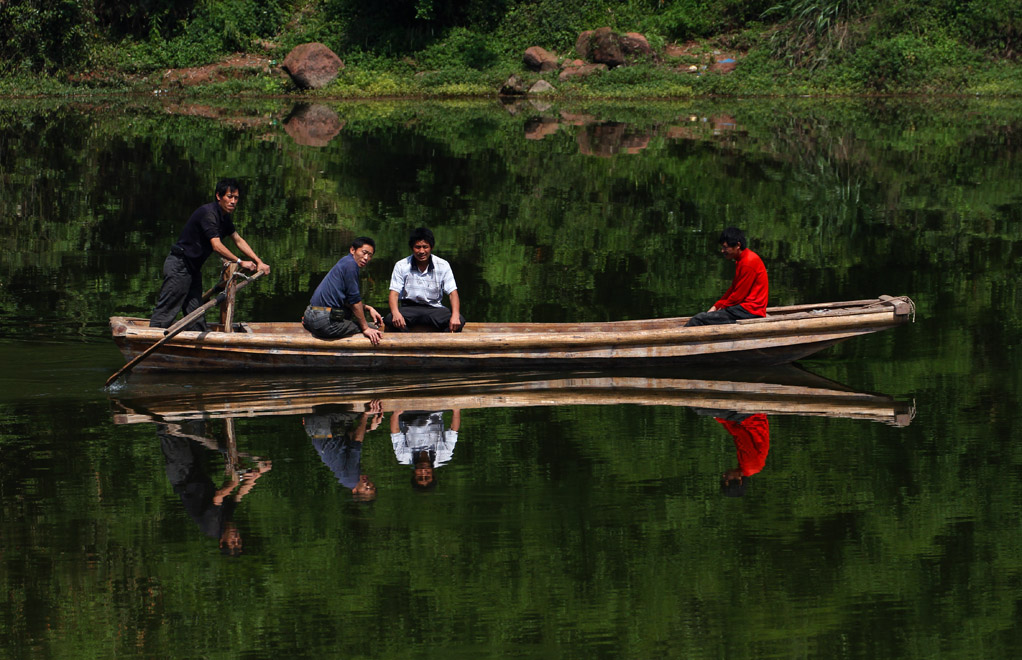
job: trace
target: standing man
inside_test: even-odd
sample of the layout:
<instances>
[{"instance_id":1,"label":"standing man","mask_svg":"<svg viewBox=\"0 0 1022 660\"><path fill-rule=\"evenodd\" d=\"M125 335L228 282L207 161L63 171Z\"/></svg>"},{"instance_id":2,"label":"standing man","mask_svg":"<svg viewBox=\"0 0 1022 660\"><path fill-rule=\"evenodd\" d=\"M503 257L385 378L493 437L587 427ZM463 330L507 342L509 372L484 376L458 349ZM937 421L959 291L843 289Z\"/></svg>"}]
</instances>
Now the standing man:
<instances>
[{"instance_id":1,"label":"standing man","mask_svg":"<svg viewBox=\"0 0 1022 660\"><path fill-rule=\"evenodd\" d=\"M305 312L302 321L305 328L315 336L324 339L336 339L350 336L360 332L368 338L373 346L378 345L383 336L379 328L383 318L373 307L363 304L359 284L359 271L370 262L375 252L375 242L369 237L356 237L349 248L349 254L340 259L328 273L317 287ZM367 310L371 321L366 319Z\"/></svg>"},{"instance_id":2,"label":"standing man","mask_svg":"<svg viewBox=\"0 0 1022 660\"><path fill-rule=\"evenodd\" d=\"M723 296L706 312L698 313L687 322L685 326L693 326L736 323L738 320L765 316L768 296L768 281L766 268L759 256L747 248L747 241L742 231L734 227L729 227L723 231L718 241L721 246L721 252L725 258L735 261L736 269L732 283Z\"/></svg>"},{"instance_id":3,"label":"standing man","mask_svg":"<svg viewBox=\"0 0 1022 660\"><path fill-rule=\"evenodd\" d=\"M433 232L427 228L419 227L412 232L409 239L412 255L395 263L392 273L388 303L390 311L385 320L387 327L407 332L412 327L422 327L439 332L461 332L466 320L460 313L460 300L452 270L447 261L431 254L436 241ZM451 309L444 307L441 301L444 294L449 296Z\"/></svg>"},{"instance_id":4,"label":"standing man","mask_svg":"<svg viewBox=\"0 0 1022 660\"><path fill-rule=\"evenodd\" d=\"M236 179L226 178L216 184L214 201L201 206L193 212L165 261L163 271L163 283L150 322L150 327L169 328L179 310L186 316L202 304L201 267L213 251L217 252L225 261L238 263L244 269L270 274L270 267L262 261L236 230L231 217L240 198L239 185ZM241 260L222 243L223 237L230 237L240 251L249 260ZM207 328L205 319L198 319L186 329L204 332Z\"/></svg>"}]
</instances>

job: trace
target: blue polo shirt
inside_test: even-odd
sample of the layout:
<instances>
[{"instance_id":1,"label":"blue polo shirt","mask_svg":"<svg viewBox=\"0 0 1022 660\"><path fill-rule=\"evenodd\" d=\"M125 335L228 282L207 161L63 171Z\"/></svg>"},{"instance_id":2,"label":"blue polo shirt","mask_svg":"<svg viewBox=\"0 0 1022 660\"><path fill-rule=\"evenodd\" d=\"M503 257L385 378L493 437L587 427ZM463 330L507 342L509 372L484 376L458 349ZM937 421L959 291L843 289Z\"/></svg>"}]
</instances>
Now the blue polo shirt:
<instances>
[{"instance_id":1,"label":"blue polo shirt","mask_svg":"<svg viewBox=\"0 0 1022 660\"><path fill-rule=\"evenodd\" d=\"M361 302L359 283L359 267L350 253L337 262L324 278L314 292L309 305L327 307L342 307Z\"/></svg>"}]
</instances>

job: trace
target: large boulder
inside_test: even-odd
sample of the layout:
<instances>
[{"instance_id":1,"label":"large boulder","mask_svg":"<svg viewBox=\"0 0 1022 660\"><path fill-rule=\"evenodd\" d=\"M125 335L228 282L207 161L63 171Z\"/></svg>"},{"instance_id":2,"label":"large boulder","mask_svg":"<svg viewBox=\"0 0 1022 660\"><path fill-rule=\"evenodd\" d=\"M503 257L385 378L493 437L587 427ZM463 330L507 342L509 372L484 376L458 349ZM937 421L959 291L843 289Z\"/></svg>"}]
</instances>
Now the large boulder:
<instances>
[{"instance_id":1,"label":"large boulder","mask_svg":"<svg viewBox=\"0 0 1022 660\"><path fill-rule=\"evenodd\" d=\"M645 36L640 33L630 32L619 37L620 46L625 55L650 57L654 56L654 52Z\"/></svg>"},{"instance_id":2,"label":"large boulder","mask_svg":"<svg viewBox=\"0 0 1022 660\"><path fill-rule=\"evenodd\" d=\"M596 29L590 38L589 48L591 53L589 58L592 62L605 64L611 68L625 64L625 56L620 41L620 37L608 27Z\"/></svg>"},{"instance_id":3,"label":"large boulder","mask_svg":"<svg viewBox=\"0 0 1022 660\"><path fill-rule=\"evenodd\" d=\"M523 56L523 61L528 68L534 71L545 72L558 68L557 57L539 46L532 46L526 50Z\"/></svg>"},{"instance_id":4,"label":"large boulder","mask_svg":"<svg viewBox=\"0 0 1022 660\"><path fill-rule=\"evenodd\" d=\"M582 32L577 39L575 49L579 57L594 63L602 63L611 68L627 64L629 59L648 57L656 57L647 40L642 34L633 32L622 35L616 33L609 27L602 27L597 29Z\"/></svg>"},{"instance_id":5,"label":"large boulder","mask_svg":"<svg viewBox=\"0 0 1022 660\"><path fill-rule=\"evenodd\" d=\"M282 64L281 68L288 73L295 85L302 89L321 89L333 81L344 67L343 61L329 48L322 43L311 42L297 46L289 52Z\"/></svg>"},{"instance_id":6,"label":"large boulder","mask_svg":"<svg viewBox=\"0 0 1022 660\"><path fill-rule=\"evenodd\" d=\"M588 60L591 53L590 43L594 30L587 30L580 33L576 41L575 48L576 54L583 60Z\"/></svg>"}]
</instances>

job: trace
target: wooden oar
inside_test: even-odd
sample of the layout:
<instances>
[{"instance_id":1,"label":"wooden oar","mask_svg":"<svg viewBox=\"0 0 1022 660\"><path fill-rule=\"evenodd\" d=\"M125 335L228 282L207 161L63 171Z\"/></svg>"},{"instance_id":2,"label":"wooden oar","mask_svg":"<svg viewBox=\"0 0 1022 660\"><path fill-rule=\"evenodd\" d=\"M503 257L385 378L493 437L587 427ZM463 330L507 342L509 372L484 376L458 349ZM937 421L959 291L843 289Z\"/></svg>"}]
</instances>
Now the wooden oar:
<instances>
[{"instance_id":1,"label":"wooden oar","mask_svg":"<svg viewBox=\"0 0 1022 660\"><path fill-rule=\"evenodd\" d=\"M105 386L108 387L123 374L131 370L140 362L195 321L203 316L207 310L227 299L227 292L222 292L215 297L190 313L165 331L165 336L127 363L106 381ZM262 276L263 272L258 272L236 285L235 292Z\"/></svg>"}]
</instances>

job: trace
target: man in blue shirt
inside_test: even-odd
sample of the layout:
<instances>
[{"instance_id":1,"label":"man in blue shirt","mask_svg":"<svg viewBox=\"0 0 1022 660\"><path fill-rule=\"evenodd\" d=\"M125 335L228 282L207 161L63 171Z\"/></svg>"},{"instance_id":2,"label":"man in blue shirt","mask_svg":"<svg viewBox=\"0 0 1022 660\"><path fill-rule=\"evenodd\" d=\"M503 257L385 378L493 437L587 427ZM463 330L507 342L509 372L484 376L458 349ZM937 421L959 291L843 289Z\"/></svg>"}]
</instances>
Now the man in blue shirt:
<instances>
[{"instance_id":1,"label":"man in blue shirt","mask_svg":"<svg viewBox=\"0 0 1022 660\"><path fill-rule=\"evenodd\" d=\"M354 239L347 255L338 261L317 287L303 316L303 326L315 336L324 339L337 339L361 333L367 337L373 345L378 345L383 336L381 331L382 317L373 307L363 304L359 285L359 270L370 262L375 252L375 244L372 238L359 237ZM366 319L367 313L371 321Z\"/></svg>"}]
</instances>

